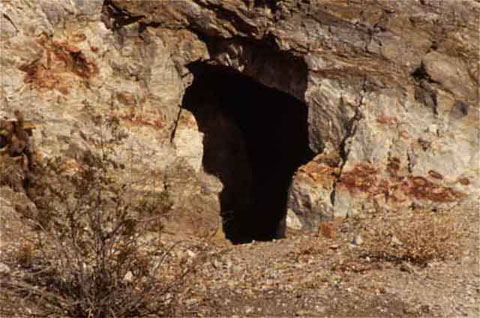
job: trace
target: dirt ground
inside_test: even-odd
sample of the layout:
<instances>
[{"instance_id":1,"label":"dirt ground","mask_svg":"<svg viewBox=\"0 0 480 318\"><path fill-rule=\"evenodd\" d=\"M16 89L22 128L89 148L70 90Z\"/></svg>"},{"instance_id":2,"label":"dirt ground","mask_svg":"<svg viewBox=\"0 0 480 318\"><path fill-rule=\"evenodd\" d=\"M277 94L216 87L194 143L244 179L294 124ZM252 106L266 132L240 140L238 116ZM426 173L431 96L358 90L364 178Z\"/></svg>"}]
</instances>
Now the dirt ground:
<instances>
[{"instance_id":1,"label":"dirt ground","mask_svg":"<svg viewBox=\"0 0 480 318\"><path fill-rule=\"evenodd\" d=\"M424 266L402 261L375 260L366 256L361 244L353 244L354 234L343 222L344 231L339 230L335 238L328 238L320 234L290 233L286 239L237 245L192 241L184 241L172 251L172 263L181 259L201 259L192 274L188 278L177 299L178 303L175 316L180 317L424 317L480 317L480 291L479 242L480 215L475 203L456 207L457 223L466 231L458 257L445 260L433 260ZM20 247L27 231L18 214L4 214L0 216L1 250L3 256ZM0 272L9 270L2 262Z\"/></svg>"},{"instance_id":2,"label":"dirt ground","mask_svg":"<svg viewBox=\"0 0 480 318\"><path fill-rule=\"evenodd\" d=\"M353 238L350 232L340 233L334 240L318 235L308 235L292 234L286 239L270 242L256 242L249 244L218 248L216 255L200 266L185 294L184 307L179 309L178 316L207 317L375 317L480 317L479 212L475 204L456 208L458 226L463 226L465 233L459 256L448 260L433 260L426 265L417 265L406 262L376 261L362 256L361 246L350 244Z\"/></svg>"}]
</instances>

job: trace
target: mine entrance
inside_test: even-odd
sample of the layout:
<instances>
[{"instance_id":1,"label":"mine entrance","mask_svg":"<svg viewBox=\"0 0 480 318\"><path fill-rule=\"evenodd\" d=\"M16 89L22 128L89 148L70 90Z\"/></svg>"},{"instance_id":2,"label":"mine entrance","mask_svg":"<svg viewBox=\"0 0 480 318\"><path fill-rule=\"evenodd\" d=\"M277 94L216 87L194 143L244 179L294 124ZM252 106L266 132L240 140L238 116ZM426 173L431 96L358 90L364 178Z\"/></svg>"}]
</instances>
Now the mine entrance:
<instances>
[{"instance_id":1,"label":"mine entrance","mask_svg":"<svg viewBox=\"0 0 480 318\"><path fill-rule=\"evenodd\" d=\"M253 240L270 240L278 237L278 227L286 212L287 194L293 174L298 167L311 159L313 154L308 145L307 114L306 105L290 95L260 84L248 77L223 67L209 65L202 63L192 63L189 67L194 76L193 84L187 89L182 106L194 114L199 126L200 131L204 133L204 147L203 164L204 170L220 179L223 185L220 195L221 213L227 238L234 243L241 243Z\"/></svg>"}]
</instances>

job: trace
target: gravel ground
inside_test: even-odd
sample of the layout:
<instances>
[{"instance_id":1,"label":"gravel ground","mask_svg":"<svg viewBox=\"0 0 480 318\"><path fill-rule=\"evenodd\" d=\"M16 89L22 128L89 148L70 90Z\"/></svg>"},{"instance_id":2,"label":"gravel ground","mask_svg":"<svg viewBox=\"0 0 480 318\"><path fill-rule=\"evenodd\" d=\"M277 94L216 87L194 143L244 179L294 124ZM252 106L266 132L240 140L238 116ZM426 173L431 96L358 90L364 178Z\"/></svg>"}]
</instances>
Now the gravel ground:
<instances>
[{"instance_id":1,"label":"gravel ground","mask_svg":"<svg viewBox=\"0 0 480 318\"><path fill-rule=\"evenodd\" d=\"M323 237L291 234L287 239L270 242L257 242L235 246L210 248L208 260L199 267L184 295L183 306L179 310L179 316L266 317L427 317L479 317L480 279L479 256L479 212L474 205L457 208L459 224L463 225L466 231L462 252L454 259L429 262L425 267L403 262L373 261L362 256L361 248L352 244L352 233L341 234L334 240Z\"/></svg>"},{"instance_id":2,"label":"gravel ground","mask_svg":"<svg viewBox=\"0 0 480 318\"><path fill-rule=\"evenodd\" d=\"M466 230L459 257L445 260L435 260L423 266L410 263L371 259L365 256L361 244L353 244L354 232L349 230L348 221L342 224L346 231L339 231L334 239L320 235L308 235L290 232L288 238L269 242L257 242L239 245L218 244L185 240L172 251L169 261L173 264L198 261L193 274L188 277L177 299L179 303L175 316L182 317L399 317L480 317L479 303L480 293L479 240L480 217L476 206L472 204L456 208L458 224ZM21 247L22 239L31 235L14 209L3 209L0 225L2 256ZM0 272L4 273L13 269L0 262ZM170 266L161 275L168 275L168 271L177 270L181 267Z\"/></svg>"}]
</instances>

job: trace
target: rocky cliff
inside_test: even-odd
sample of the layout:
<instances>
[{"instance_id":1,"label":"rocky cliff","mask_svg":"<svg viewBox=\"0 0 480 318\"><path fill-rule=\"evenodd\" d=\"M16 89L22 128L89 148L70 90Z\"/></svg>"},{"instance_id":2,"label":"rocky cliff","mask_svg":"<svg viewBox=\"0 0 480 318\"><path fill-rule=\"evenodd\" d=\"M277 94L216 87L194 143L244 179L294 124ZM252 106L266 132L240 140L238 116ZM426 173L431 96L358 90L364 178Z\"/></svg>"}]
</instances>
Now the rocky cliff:
<instances>
[{"instance_id":1,"label":"rocky cliff","mask_svg":"<svg viewBox=\"0 0 480 318\"><path fill-rule=\"evenodd\" d=\"M168 189L173 201L173 216L168 231L195 236L215 235L222 216L228 237L235 240L266 239L284 235L285 226L306 231L315 230L322 220L385 209L398 210L409 208L446 209L463 200L476 200L479 188L479 27L480 1L407 0L403 1L307 0L303 1L203 0L162 1L87 0L5 0L0 3L1 19L1 64L0 117L12 117L14 109L21 109L37 126L34 136L39 157L60 155L70 159L73 167L92 146L88 139L97 129L86 114L92 110L105 116L118 118L129 136L117 150L117 160L126 166L127 175L147 174L158 176L159 188Z\"/></svg>"}]
</instances>

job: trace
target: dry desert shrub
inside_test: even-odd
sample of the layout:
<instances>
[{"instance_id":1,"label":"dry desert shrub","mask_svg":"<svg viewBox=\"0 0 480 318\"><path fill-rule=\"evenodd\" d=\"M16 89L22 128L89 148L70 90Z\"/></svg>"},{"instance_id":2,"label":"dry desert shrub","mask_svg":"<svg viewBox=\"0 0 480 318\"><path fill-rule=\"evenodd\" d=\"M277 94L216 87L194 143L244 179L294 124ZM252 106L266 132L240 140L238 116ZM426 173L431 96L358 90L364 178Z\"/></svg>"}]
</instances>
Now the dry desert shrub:
<instances>
[{"instance_id":1,"label":"dry desert shrub","mask_svg":"<svg viewBox=\"0 0 480 318\"><path fill-rule=\"evenodd\" d=\"M145 223L142 217L149 216L149 223L161 220L155 217L167 215L171 205L168 193L148 189L144 180L135 181L117 179L123 168L114 161L115 146L124 138L117 121L98 118L101 131L108 131L109 139L101 135L91 142L99 149L91 152L78 169L68 169L65 158L56 157L39 163L30 187L27 192L39 212L23 218L29 234L21 238L24 243L13 255L2 255L1 261L14 270L8 273L0 273L0 299L2 304L25 304L21 306L0 307L0 316L93 318L161 317L173 314L175 297L186 276L193 268L192 264L180 265L172 278L162 275L166 260L171 250L158 240L145 240ZM154 228L161 231L163 227L159 224Z\"/></svg>"},{"instance_id":2,"label":"dry desert shrub","mask_svg":"<svg viewBox=\"0 0 480 318\"><path fill-rule=\"evenodd\" d=\"M399 262L405 261L420 265L424 265L433 260L444 260L457 257L461 251L462 231L457 225L456 216L453 212L443 212L411 211L407 213L387 214L375 218L368 224L368 228L365 232L365 242L363 249L368 256L376 259Z\"/></svg>"},{"instance_id":3,"label":"dry desert shrub","mask_svg":"<svg viewBox=\"0 0 480 318\"><path fill-rule=\"evenodd\" d=\"M22 191L25 178L25 173L20 164L16 158L11 158L6 154L0 153L0 185L6 185L10 187L15 191L18 192Z\"/></svg>"}]
</instances>

